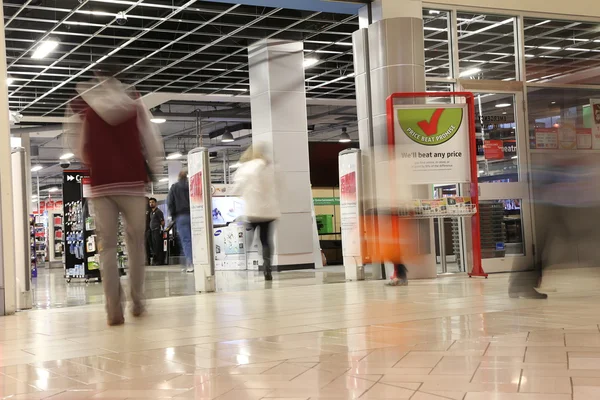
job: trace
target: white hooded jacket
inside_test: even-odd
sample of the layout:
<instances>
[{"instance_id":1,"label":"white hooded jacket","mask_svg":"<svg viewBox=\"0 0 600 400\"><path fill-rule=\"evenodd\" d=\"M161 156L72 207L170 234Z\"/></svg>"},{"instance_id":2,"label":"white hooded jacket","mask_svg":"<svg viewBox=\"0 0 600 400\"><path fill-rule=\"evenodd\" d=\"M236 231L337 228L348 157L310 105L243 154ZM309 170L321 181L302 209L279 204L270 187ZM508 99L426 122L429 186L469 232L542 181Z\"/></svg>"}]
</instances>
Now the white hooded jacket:
<instances>
[{"instance_id":1,"label":"white hooded jacket","mask_svg":"<svg viewBox=\"0 0 600 400\"><path fill-rule=\"evenodd\" d=\"M244 163L240 166L234 175L234 193L239 193L242 197L245 203L245 217L248 222L259 222L277 220L280 216L280 211L278 197L276 190L275 179L275 174L273 165L261 159L255 159Z\"/></svg>"}]
</instances>

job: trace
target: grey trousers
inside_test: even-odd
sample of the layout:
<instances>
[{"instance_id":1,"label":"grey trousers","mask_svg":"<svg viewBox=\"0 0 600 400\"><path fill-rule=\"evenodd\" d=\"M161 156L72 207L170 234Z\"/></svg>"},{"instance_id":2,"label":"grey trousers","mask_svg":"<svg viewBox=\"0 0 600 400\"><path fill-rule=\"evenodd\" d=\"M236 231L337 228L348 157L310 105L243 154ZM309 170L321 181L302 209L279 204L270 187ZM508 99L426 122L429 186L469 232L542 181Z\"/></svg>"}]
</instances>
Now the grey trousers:
<instances>
[{"instance_id":1,"label":"grey trousers","mask_svg":"<svg viewBox=\"0 0 600 400\"><path fill-rule=\"evenodd\" d=\"M125 235L128 257L128 272L131 300L136 308L144 307L145 250L144 244L145 238L146 198L139 196L108 196L95 198L93 202L99 247L100 262L108 319L112 321L117 321L123 318L123 304L126 299L121 285L117 262L117 239L119 211L123 216L125 228Z\"/></svg>"}]
</instances>

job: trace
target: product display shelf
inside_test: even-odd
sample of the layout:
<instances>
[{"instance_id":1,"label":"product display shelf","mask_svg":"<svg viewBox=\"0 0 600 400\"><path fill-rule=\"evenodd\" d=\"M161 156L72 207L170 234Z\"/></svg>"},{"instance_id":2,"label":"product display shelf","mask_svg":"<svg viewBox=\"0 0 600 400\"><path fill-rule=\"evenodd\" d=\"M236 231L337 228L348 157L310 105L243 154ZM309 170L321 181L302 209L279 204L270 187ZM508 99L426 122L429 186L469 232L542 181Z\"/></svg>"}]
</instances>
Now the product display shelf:
<instances>
[{"instance_id":1,"label":"product display shelf","mask_svg":"<svg viewBox=\"0 0 600 400\"><path fill-rule=\"evenodd\" d=\"M34 238L36 261L36 265L42 265L46 262L47 256L47 245L46 228L45 217L42 215L36 215L34 221Z\"/></svg>"},{"instance_id":2,"label":"product display shelf","mask_svg":"<svg viewBox=\"0 0 600 400\"><path fill-rule=\"evenodd\" d=\"M35 225L35 216L30 214L29 221L30 243L30 252L31 274L32 278L37 277L37 263L36 248Z\"/></svg>"}]
</instances>

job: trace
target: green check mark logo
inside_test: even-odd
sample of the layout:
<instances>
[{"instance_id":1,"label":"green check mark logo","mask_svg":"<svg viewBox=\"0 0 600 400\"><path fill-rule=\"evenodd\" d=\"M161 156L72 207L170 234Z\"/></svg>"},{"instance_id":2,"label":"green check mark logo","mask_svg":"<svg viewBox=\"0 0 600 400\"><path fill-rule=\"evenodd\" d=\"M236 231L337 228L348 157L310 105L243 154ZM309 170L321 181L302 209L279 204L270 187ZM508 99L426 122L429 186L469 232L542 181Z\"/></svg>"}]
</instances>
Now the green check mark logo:
<instances>
[{"instance_id":1,"label":"green check mark logo","mask_svg":"<svg viewBox=\"0 0 600 400\"><path fill-rule=\"evenodd\" d=\"M404 133L413 141L422 145L431 146L439 145L452 139L460 127L463 120L463 110L460 108L424 108L420 109L410 108L400 108L396 110L399 124Z\"/></svg>"}]
</instances>

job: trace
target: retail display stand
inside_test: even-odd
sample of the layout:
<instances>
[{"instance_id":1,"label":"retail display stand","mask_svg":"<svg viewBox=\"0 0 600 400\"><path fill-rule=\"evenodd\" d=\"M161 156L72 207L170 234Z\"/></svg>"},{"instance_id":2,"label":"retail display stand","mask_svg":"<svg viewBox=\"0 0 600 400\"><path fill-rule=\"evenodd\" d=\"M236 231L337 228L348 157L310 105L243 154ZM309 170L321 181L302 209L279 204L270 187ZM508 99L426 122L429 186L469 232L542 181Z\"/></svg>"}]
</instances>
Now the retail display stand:
<instances>
[{"instance_id":1,"label":"retail display stand","mask_svg":"<svg viewBox=\"0 0 600 400\"><path fill-rule=\"evenodd\" d=\"M476 132L475 122L474 95L469 92L425 92L415 93L393 93L387 100L387 113L388 147L391 159L402 165L403 169L409 172L408 176L416 180L411 184L460 183L469 183L470 197L463 198L464 205L449 213L448 199L432 200L421 200L416 206L416 211L408 211L408 218L423 217L433 218L440 217L462 217L471 219L473 255L473 267L469 276L488 277L482 267L482 259L480 227L480 216L478 192L478 178ZM398 99L414 99L427 97L446 98L465 98L466 104L427 104L409 105L395 104ZM460 197L450 201L455 203Z\"/></svg>"},{"instance_id":2,"label":"retail display stand","mask_svg":"<svg viewBox=\"0 0 600 400\"><path fill-rule=\"evenodd\" d=\"M87 170L65 170L63 176L64 237L65 241L65 251L64 264L66 281L70 282L72 278L84 279L86 283L91 279L101 280L97 250L95 230L95 221L88 201L84 196L84 186L89 179Z\"/></svg>"}]
</instances>

